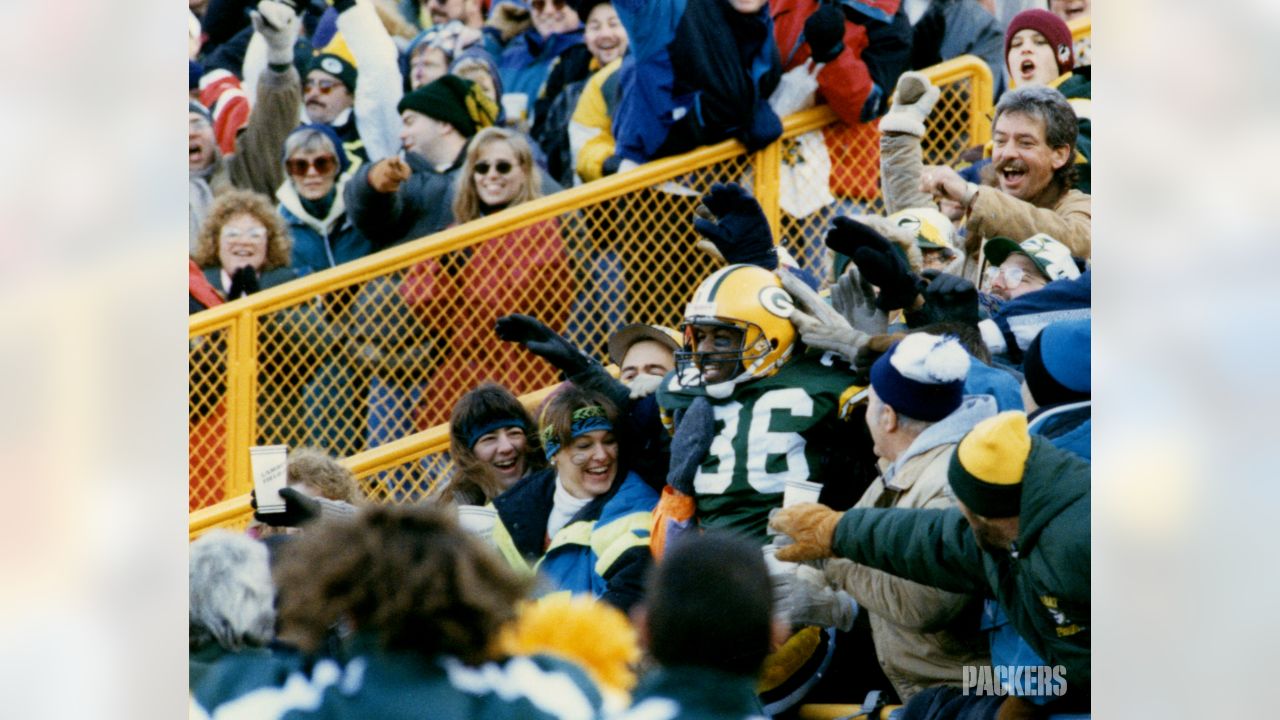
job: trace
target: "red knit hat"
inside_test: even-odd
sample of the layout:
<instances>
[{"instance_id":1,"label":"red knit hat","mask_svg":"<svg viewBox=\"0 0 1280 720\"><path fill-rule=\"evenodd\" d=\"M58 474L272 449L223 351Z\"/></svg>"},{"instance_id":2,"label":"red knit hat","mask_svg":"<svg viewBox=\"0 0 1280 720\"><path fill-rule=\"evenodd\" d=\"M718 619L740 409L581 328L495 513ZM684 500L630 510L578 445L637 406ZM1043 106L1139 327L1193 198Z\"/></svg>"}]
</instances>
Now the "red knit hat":
<instances>
[{"instance_id":1,"label":"red knit hat","mask_svg":"<svg viewBox=\"0 0 1280 720\"><path fill-rule=\"evenodd\" d=\"M1050 44L1053 50L1060 74L1070 71L1074 65L1073 37L1070 30L1062 19L1048 10L1038 9L1030 9L1021 12L1014 16L1006 29L1004 45L1004 57L1007 61L1011 43L1015 34L1024 29L1032 29L1041 34Z\"/></svg>"}]
</instances>

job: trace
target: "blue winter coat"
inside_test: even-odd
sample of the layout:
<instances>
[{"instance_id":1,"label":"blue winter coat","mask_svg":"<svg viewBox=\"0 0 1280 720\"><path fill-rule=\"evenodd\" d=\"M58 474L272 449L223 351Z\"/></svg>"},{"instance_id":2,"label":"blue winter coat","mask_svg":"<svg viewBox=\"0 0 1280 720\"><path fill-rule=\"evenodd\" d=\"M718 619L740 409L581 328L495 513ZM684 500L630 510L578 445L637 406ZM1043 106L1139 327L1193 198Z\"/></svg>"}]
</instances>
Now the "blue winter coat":
<instances>
[{"instance_id":1,"label":"blue winter coat","mask_svg":"<svg viewBox=\"0 0 1280 720\"><path fill-rule=\"evenodd\" d=\"M630 49L618 73L622 93L613 124L618 156L640 163L735 137L754 151L780 136L782 123L766 102L781 77L781 62L767 5L751 16L738 13L724 0L616 0L613 4L629 35Z\"/></svg>"},{"instance_id":2,"label":"blue winter coat","mask_svg":"<svg viewBox=\"0 0 1280 720\"><path fill-rule=\"evenodd\" d=\"M326 218L318 219L310 215L302 208L301 201L291 182L286 182L277 192L277 197L280 201L279 211L289 228L293 243L290 265L302 275L330 268L342 263L361 258L373 251L372 243L349 221L344 204L342 182L337 186L334 201Z\"/></svg>"}]
</instances>

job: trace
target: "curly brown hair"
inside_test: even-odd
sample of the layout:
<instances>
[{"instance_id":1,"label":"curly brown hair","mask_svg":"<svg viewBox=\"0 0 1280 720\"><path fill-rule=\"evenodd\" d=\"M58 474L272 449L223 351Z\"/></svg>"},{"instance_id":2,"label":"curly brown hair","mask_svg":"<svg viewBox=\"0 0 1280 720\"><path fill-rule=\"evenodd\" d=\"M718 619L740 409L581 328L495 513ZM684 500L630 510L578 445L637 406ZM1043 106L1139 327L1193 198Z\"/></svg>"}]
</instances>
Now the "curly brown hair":
<instances>
[{"instance_id":1,"label":"curly brown hair","mask_svg":"<svg viewBox=\"0 0 1280 720\"><path fill-rule=\"evenodd\" d=\"M527 595L531 581L519 576L489 547L462 528L448 510L418 504L414 506L370 506L348 519L322 521L307 529L282 557L274 572L280 599L280 637L308 652L318 651L331 628L342 620L376 637L385 650L417 652L428 658L449 654L473 666L492 658L491 642L502 626L516 616L516 603Z\"/></svg>"},{"instance_id":2,"label":"curly brown hair","mask_svg":"<svg viewBox=\"0 0 1280 720\"><path fill-rule=\"evenodd\" d=\"M195 249L190 257L202 268L220 268L219 251L219 240L222 226L239 214L249 214L261 222L268 232L266 260L263 267L256 269L262 271L289 266L293 241L283 219L266 196L252 191L236 189L228 191L217 197L199 230Z\"/></svg>"},{"instance_id":3,"label":"curly brown hair","mask_svg":"<svg viewBox=\"0 0 1280 720\"><path fill-rule=\"evenodd\" d=\"M310 485L323 497L332 500L344 501L358 506L365 498L353 474L324 451L317 448L302 447L289 452L287 459L287 484L291 486L302 484Z\"/></svg>"}]
</instances>

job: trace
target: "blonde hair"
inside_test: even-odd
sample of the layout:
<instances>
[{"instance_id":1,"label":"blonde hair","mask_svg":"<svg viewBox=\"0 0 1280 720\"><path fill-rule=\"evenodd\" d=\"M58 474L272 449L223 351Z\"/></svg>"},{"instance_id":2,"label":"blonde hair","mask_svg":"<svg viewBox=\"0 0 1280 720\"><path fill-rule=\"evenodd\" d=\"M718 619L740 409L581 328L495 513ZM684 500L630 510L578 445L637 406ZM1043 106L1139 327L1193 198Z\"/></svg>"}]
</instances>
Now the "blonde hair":
<instances>
[{"instance_id":1,"label":"blonde hair","mask_svg":"<svg viewBox=\"0 0 1280 720\"><path fill-rule=\"evenodd\" d=\"M230 190L217 197L199 230L195 249L190 256L202 268L220 268L219 251L219 240L222 227L236 215L249 214L263 224L268 233L266 259L260 271L289 266L292 246L292 239L283 220L266 196L249 190Z\"/></svg>"},{"instance_id":2,"label":"blonde hair","mask_svg":"<svg viewBox=\"0 0 1280 720\"><path fill-rule=\"evenodd\" d=\"M523 188L505 207L510 207L542 197L541 177L534 164L532 148L522 134L503 128L489 127L477 133L468 145L464 166L458 176L453 205L454 222L463 223L481 217L481 202L475 187L474 172L481 150L490 143L501 141L506 142L516 157L517 163L525 175Z\"/></svg>"}]
</instances>

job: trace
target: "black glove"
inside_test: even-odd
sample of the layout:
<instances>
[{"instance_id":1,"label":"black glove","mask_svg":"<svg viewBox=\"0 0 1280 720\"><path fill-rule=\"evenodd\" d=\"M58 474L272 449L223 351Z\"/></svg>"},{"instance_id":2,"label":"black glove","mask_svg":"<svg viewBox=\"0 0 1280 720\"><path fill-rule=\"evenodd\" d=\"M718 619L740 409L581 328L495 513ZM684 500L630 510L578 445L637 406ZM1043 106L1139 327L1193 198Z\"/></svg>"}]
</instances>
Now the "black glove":
<instances>
[{"instance_id":1,"label":"black glove","mask_svg":"<svg viewBox=\"0 0 1280 720\"><path fill-rule=\"evenodd\" d=\"M571 377L587 370L594 361L535 317L521 314L514 314L498 318L496 325L497 335L504 341L521 343L530 351L545 359L567 376Z\"/></svg>"},{"instance_id":2,"label":"black glove","mask_svg":"<svg viewBox=\"0 0 1280 720\"><path fill-rule=\"evenodd\" d=\"M318 501L291 487L285 487L279 491L281 497L285 502L285 511L276 513L261 513L257 512L256 491L251 491L251 506L255 509L254 518L261 522L274 527L298 527L317 519L321 516L321 507Z\"/></svg>"},{"instance_id":3,"label":"black glove","mask_svg":"<svg viewBox=\"0 0 1280 720\"><path fill-rule=\"evenodd\" d=\"M977 289L971 281L961 277L933 270L923 272L924 277L930 281L923 293L925 304L918 312L908 313L908 325L914 327L943 322L957 322L975 326L979 323L979 306Z\"/></svg>"},{"instance_id":4,"label":"black glove","mask_svg":"<svg viewBox=\"0 0 1280 720\"><path fill-rule=\"evenodd\" d=\"M256 271L251 266L243 266L235 271L231 276L231 286L228 292L228 300L233 300L256 292L260 289L258 276Z\"/></svg>"},{"instance_id":5,"label":"black glove","mask_svg":"<svg viewBox=\"0 0 1280 720\"><path fill-rule=\"evenodd\" d=\"M811 54L816 63L827 63L836 58L844 49L843 37L845 26L843 13L832 5L823 5L805 21L803 35L810 48Z\"/></svg>"},{"instance_id":6,"label":"black glove","mask_svg":"<svg viewBox=\"0 0 1280 720\"><path fill-rule=\"evenodd\" d=\"M920 280L911 270L906 261L889 240L868 226L846 217L837 217L827 235L826 242L829 248L852 258L864 278L880 290L876 303L881 310L888 311L912 306L920 292Z\"/></svg>"},{"instance_id":7,"label":"black glove","mask_svg":"<svg viewBox=\"0 0 1280 720\"><path fill-rule=\"evenodd\" d=\"M778 267L777 255L768 221L758 202L742 187L735 183L726 184L716 183L702 199L702 204L719 222L701 216L694 220L694 230L712 242L730 264L742 263L756 265L772 271Z\"/></svg>"}]
</instances>

